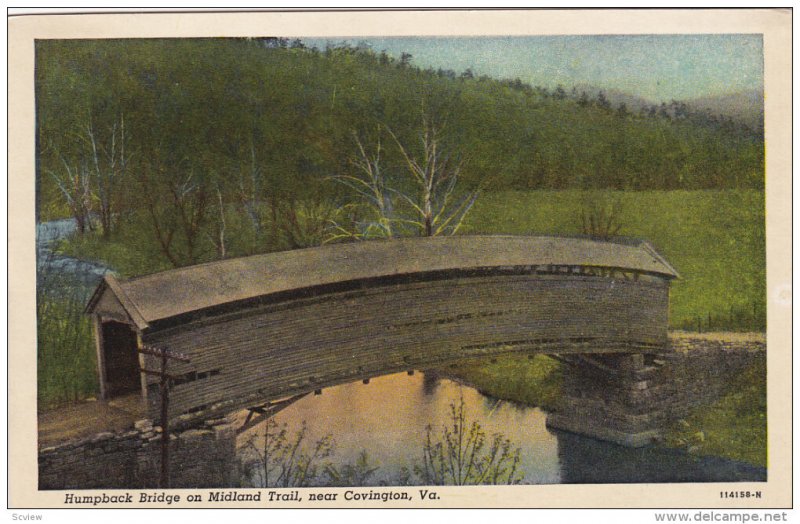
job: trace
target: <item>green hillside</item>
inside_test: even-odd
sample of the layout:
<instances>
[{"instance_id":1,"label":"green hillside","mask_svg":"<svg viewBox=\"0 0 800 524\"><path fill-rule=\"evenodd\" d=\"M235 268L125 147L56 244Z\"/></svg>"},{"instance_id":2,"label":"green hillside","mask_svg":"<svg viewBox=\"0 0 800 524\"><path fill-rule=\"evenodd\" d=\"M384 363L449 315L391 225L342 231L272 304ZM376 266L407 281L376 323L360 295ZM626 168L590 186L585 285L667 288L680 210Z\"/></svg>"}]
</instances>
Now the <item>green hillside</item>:
<instances>
[{"instance_id":1,"label":"green hillside","mask_svg":"<svg viewBox=\"0 0 800 524\"><path fill-rule=\"evenodd\" d=\"M193 173L193 180L209 186L222 185L224 199L234 201L238 184L255 170L259 171L262 197L284 201L334 192L325 177L353 172L354 133L367 143L377 143L380 124L392 130L402 142L416 148L422 114L442 124L443 145L463 162L462 183L492 189L563 189L567 188L666 189L763 188L763 138L750 130L698 120L679 112L633 112L611 105L601 93L571 93L569 88L552 92L514 80L497 80L460 72L416 69L412 59L399 60L365 49L345 47L317 50L266 40L229 39L38 41L36 76L40 203L41 217L70 214L55 179L96 167L96 155L108 162L113 141L118 155L124 142L127 159L125 173L108 188L120 209L139 206L142 190L156 190L147 184L148 176L179 177ZM384 153L389 177L402 163L396 151L386 146Z\"/></svg>"}]
</instances>

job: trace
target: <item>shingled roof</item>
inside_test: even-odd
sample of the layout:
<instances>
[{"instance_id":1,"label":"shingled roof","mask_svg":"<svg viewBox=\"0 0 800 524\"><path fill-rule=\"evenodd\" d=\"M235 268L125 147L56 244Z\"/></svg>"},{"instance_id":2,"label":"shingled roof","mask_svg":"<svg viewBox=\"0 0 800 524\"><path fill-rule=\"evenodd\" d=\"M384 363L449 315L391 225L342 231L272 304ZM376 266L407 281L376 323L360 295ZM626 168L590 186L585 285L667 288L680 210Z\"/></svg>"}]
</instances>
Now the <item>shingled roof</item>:
<instances>
[{"instance_id":1,"label":"shingled roof","mask_svg":"<svg viewBox=\"0 0 800 524\"><path fill-rule=\"evenodd\" d=\"M142 330L152 322L222 305L306 288L385 277L455 270L485 269L540 265L576 266L614 268L658 275L670 279L679 275L646 241L632 245L575 238L510 236L451 236L447 237L409 238L338 244L224 260L171 270L120 281L109 274L101 283L86 308L87 313L93 312L100 297L107 289L111 290L137 326Z\"/></svg>"}]
</instances>

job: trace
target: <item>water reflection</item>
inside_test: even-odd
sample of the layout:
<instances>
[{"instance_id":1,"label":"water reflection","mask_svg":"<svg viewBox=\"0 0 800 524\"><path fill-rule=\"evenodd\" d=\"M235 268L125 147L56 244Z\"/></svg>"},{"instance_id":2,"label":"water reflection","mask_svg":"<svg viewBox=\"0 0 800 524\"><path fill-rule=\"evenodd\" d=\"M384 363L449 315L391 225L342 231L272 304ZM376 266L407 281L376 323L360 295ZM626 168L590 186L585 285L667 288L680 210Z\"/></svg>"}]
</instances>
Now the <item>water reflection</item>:
<instances>
[{"instance_id":1,"label":"water reflection","mask_svg":"<svg viewBox=\"0 0 800 524\"><path fill-rule=\"evenodd\" d=\"M766 481L766 469L716 457L700 457L687 454L677 450L649 447L633 449L564 432L556 432L558 443L558 455L562 473L562 483L638 483L651 482L662 483L687 482Z\"/></svg>"},{"instance_id":2,"label":"water reflection","mask_svg":"<svg viewBox=\"0 0 800 524\"><path fill-rule=\"evenodd\" d=\"M489 439L494 433L501 433L521 449L520 470L528 484L763 480L767 474L763 470L721 459L698 459L676 451L650 448L631 449L571 434L548 430L545 424L546 414L539 409L520 406L483 395L473 388L428 373L402 374L373 378L367 385L357 382L324 390L323 395L308 395L276 416L279 423L286 423L291 435L307 423L307 442L310 444L330 434L336 443L334 459L339 464L355 463L362 450L366 451L372 464L380 467L370 479L370 484L397 484L401 468L413 469L413 465L421 463L423 442L429 425L439 434L443 425L451 424L451 405L463 398L468 421L478 421ZM254 432L263 432L263 427L259 426L240 436L242 443Z\"/></svg>"}]
</instances>

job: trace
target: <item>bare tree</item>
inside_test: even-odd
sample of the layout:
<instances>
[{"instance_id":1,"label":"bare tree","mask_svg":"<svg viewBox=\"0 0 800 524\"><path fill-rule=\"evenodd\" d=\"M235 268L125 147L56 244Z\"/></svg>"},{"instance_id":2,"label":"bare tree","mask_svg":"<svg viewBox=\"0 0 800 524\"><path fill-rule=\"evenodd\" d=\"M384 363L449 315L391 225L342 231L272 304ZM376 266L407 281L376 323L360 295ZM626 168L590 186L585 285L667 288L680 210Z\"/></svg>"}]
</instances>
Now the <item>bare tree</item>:
<instances>
[{"instance_id":1,"label":"bare tree","mask_svg":"<svg viewBox=\"0 0 800 524\"><path fill-rule=\"evenodd\" d=\"M421 136L422 148L422 160L415 159L393 132L387 128L406 163L407 168L418 190L416 198L399 191L394 191L399 197L411 206L416 216L410 222L418 227L422 236L434 236L444 234L455 234L477 198L479 192L475 190L457 196L456 189L462 165L460 161L454 161L452 157L441 144L441 131L427 116L423 114L423 128Z\"/></svg>"},{"instance_id":2,"label":"bare tree","mask_svg":"<svg viewBox=\"0 0 800 524\"><path fill-rule=\"evenodd\" d=\"M155 238L162 253L175 268L181 265L175 249L174 242L177 225L174 220L170 220L171 216L163 212L163 205L161 202L161 189L159 186L159 180L148 173L149 170L146 168L141 171L139 178L141 190L145 205L155 236Z\"/></svg>"},{"instance_id":3,"label":"bare tree","mask_svg":"<svg viewBox=\"0 0 800 524\"><path fill-rule=\"evenodd\" d=\"M66 144L67 152L63 152L51 146L52 151L56 151L57 163L64 167L63 171L48 170L76 221L78 231L82 233L93 228L91 217L95 213L99 221L103 237L108 239L113 228L115 217L119 212L120 193L132 156L126 135L124 115L109 127L101 130L96 128L90 117L85 127L70 135Z\"/></svg>"},{"instance_id":4,"label":"bare tree","mask_svg":"<svg viewBox=\"0 0 800 524\"><path fill-rule=\"evenodd\" d=\"M81 165L77 163L72 165L62 156L58 155L60 161L63 166L63 171L47 170L48 174L52 177L65 201L76 224L78 233L83 234L91 225L90 215L92 206L91 191L91 180L90 173L85 164Z\"/></svg>"},{"instance_id":5,"label":"bare tree","mask_svg":"<svg viewBox=\"0 0 800 524\"><path fill-rule=\"evenodd\" d=\"M394 209L381 163L382 146L379 138L373 152L368 152L358 135L354 132L354 137L357 147L357 156L351 159L351 164L355 169L357 175L341 175L333 177L334 180L348 187L360 196L363 205L366 209L366 220L351 220L352 224L345 226L335 222L333 226L333 233L327 240L328 242L344 238L359 239L390 237L395 236L394 223L401 219L395 216Z\"/></svg>"},{"instance_id":6,"label":"bare tree","mask_svg":"<svg viewBox=\"0 0 800 524\"><path fill-rule=\"evenodd\" d=\"M240 168L238 174L238 198L243 207L245 212L249 219L257 236L261 234L263 225L263 221L260 208L260 192L262 188L262 171L256 160L255 146L251 137L250 144L250 155L249 169Z\"/></svg>"},{"instance_id":7,"label":"bare tree","mask_svg":"<svg viewBox=\"0 0 800 524\"><path fill-rule=\"evenodd\" d=\"M216 193L217 199L216 206L218 214L218 218L215 224L215 228L214 235L208 235L211 241L214 245L216 249L218 258L223 259L227 256L226 233L226 224L224 203L221 190L219 184L216 186Z\"/></svg>"},{"instance_id":8,"label":"bare tree","mask_svg":"<svg viewBox=\"0 0 800 524\"><path fill-rule=\"evenodd\" d=\"M614 199L608 194L598 191L589 191L584 195L580 215L580 224L582 234L596 240L609 240L619 235L623 227L622 219L623 211L619 198Z\"/></svg>"},{"instance_id":9,"label":"bare tree","mask_svg":"<svg viewBox=\"0 0 800 524\"><path fill-rule=\"evenodd\" d=\"M126 144L128 140L126 136L124 115L120 115L119 122L115 122L100 136L96 133L92 121L88 124L82 137L87 146L90 160L92 184L92 195L97 204L97 211L103 237L108 239L113 228L115 215L118 211L120 187L124 184L132 154L129 147L126 153Z\"/></svg>"},{"instance_id":10,"label":"bare tree","mask_svg":"<svg viewBox=\"0 0 800 524\"><path fill-rule=\"evenodd\" d=\"M237 197L240 205L251 225L258 242L264 240L265 227L269 226L269 236L267 240L270 245L276 246L281 244L285 227L283 214L289 204L278 196L278 191L271 188L264 167L258 159L258 153L254 137L250 136L247 153L240 139L238 150L239 157L249 159L240 163L237 174Z\"/></svg>"},{"instance_id":11,"label":"bare tree","mask_svg":"<svg viewBox=\"0 0 800 524\"><path fill-rule=\"evenodd\" d=\"M278 218L278 225L285 241L290 249L294 249L320 245L325 240L325 236L330 224L335 222L335 217L339 211L331 204L318 196L303 200L293 199L284 200L275 207L279 208Z\"/></svg>"},{"instance_id":12,"label":"bare tree","mask_svg":"<svg viewBox=\"0 0 800 524\"><path fill-rule=\"evenodd\" d=\"M198 262L198 242L199 236L206 219L209 201L209 191L204 181L195 179L194 174L191 170L185 178L179 182L169 181L169 192L172 197L172 202L177 213L186 245L186 256L190 265Z\"/></svg>"},{"instance_id":13,"label":"bare tree","mask_svg":"<svg viewBox=\"0 0 800 524\"><path fill-rule=\"evenodd\" d=\"M416 190L412 193L389 186L381 157L382 147L379 139L373 151L369 151L356 134L357 154L351 162L357 174L332 177L359 195L361 207L366 210L367 220L345 225L334 221L333 233L327 241L347 238L360 240L378 237L388 237L415 233L421 236L451 235L457 232L478 196L478 190L458 192L458 183L462 162L454 160L441 141L439 128L431 123L427 116L423 116L423 129L421 134L422 156L417 159L390 128L385 127L399 151L405 165L403 172L410 174L410 186Z\"/></svg>"}]
</instances>

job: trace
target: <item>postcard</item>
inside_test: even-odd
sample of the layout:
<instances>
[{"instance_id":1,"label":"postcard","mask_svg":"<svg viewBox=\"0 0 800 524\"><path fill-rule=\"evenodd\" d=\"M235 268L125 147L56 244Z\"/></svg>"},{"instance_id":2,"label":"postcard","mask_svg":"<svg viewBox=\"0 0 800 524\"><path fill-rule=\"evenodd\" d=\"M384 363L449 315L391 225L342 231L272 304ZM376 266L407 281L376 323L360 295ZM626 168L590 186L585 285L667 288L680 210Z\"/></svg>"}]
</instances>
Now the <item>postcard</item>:
<instances>
[{"instance_id":1,"label":"postcard","mask_svg":"<svg viewBox=\"0 0 800 524\"><path fill-rule=\"evenodd\" d=\"M791 506L791 10L410 10L408 11L126 13L11 16L9 40L9 491L11 508L786 508Z\"/></svg>"}]
</instances>

